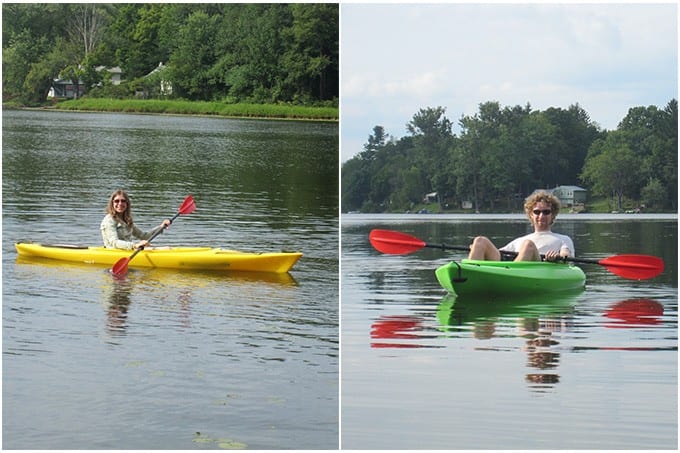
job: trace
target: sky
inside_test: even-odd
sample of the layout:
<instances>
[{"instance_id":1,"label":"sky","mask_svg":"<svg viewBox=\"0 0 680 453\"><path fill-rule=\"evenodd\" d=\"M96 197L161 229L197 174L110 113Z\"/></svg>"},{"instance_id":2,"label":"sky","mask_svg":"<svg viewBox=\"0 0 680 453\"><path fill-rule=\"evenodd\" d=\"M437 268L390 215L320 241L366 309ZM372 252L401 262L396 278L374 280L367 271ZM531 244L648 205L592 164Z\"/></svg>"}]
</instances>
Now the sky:
<instances>
[{"instance_id":1,"label":"sky","mask_svg":"<svg viewBox=\"0 0 680 453\"><path fill-rule=\"evenodd\" d=\"M566 109L578 103L602 129L614 130L632 107L654 105L663 109L670 100L678 98L678 6L674 3L601 3L597 4L495 3L374 3L340 3L341 93L341 162L345 161L362 151L375 126L381 125L387 134L399 139L407 135L406 125L421 108L446 107L446 117L454 123L454 133L459 133L458 120L463 116L475 116L481 103L496 101L503 107L529 104L534 112L554 107Z\"/></svg>"}]
</instances>

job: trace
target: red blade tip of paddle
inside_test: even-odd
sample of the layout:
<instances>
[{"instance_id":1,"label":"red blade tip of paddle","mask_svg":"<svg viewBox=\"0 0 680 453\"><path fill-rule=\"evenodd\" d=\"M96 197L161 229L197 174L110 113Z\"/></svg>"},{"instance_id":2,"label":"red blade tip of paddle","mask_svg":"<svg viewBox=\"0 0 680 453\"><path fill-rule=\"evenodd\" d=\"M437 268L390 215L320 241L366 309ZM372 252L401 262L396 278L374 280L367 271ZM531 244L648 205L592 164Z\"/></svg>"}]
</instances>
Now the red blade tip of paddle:
<instances>
[{"instance_id":1,"label":"red blade tip of paddle","mask_svg":"<svg viewBox=\"0 0 680 453\"><path fill-rule=\"evenodd\" d=\"M418 250L425 247L425 242L406 234L387 230L373 229L369 235L369 240L375 249L383 253L390 254L407 254Z\"/></svg>"},{"instance_id":2,"label":"red blade tip of paddle","mask_svg":"<svg viewBox=\"0 0 680 453\"><path fill-rule=\"evenodd\" d=\"M180 207L179 209L179 213L182 214L189 214L193 212L196 208L195 202L192 196L190 194L184 201Z\"/></svg>"},{"instance_id":3,"label":"red blade tip of paddle","mask_svg":"<svg viewBox=\"0 0 680 453\"><path fill-rule=\"evenodd\" d=\"M115 276L119 276L124 275L127 271L128 266L129 258L122 258L116 262L111 270L111 273Z\"/></svg>"},{"instance_id":4,"label":"red blade tip of paddle","mask_svg":"<svg viewBox=\"0 0 680 453\"><path fill-rule=\"evenodd\" d=\"M642 255L620 255L604 259L598 262L614 274L625 278L641 280L654 278L664 271L664 263L662 259L654 256Z\"/></svg>"}]
</instances>

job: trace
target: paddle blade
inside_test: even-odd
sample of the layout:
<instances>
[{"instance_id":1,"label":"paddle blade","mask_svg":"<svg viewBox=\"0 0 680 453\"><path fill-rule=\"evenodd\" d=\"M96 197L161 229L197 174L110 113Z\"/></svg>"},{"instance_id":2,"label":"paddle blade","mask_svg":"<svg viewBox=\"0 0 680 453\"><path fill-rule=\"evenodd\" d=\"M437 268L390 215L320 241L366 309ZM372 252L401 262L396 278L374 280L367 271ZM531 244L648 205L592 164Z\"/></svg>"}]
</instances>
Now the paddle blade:
<instances>
[{"instance_id":1,"label":"paddle blade","mask_svg":"<svg viewBox=\"0 0 680 453\"><path fill-rule=\"evenodd\" d=\"M111 272L114 276L119 277L123 276L127 273L128 265L130 258L124 257L118 260L114 265L111 270Z\"/></svg>"},{"instance_id":2,"label":"paddle blade","mask_svg":"<svg viewBox=\"0 0 680 453\"><path fill-rule=\"evenodd\" d=\"M179 209L178 212L183 215L190 214L195 211L196 207L195 202L192 196L190 195L188 196L187 196L182 204Z\"/></svg>"},{"instance_id":3,"label":"paddle blade","mask_svg":"<svg viewBox=\"0 0 680 453\"><path fill-rule=\"evenodd\" d=\"M373 229L369 235L369 239L373 247L380 252L388 254L408 254L419 250L426 246L426 243L419 239L404 233L389 230Z\"/></svg>"},{"instance_id":4,"label":"paddle blade","mask_svg":"<svg viewBox=\"0 0 680 453\"><path fill-rule=\"evenodd\" d=\"M606 268L611 272L624 278L640 280L654 278L663 272L664 268L664 263L662 259L654 256L629 254L627 255L620 255L614 256L600 260L598 263Z\"/></svg>"}]
</instances>

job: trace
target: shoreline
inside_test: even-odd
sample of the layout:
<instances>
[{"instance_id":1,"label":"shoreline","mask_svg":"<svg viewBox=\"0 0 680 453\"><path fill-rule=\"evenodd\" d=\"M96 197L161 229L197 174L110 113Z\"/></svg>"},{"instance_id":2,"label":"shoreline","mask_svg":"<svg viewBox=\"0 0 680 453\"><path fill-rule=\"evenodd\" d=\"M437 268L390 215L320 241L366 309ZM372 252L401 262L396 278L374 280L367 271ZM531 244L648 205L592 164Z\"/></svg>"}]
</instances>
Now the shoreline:
<instances>
[{"instance_id":1,"label":"shoreline","mask_svg":"<svg viewBox=\"0 0 680 453\"><path fill-rule=\"evenodd\" d=\"M314 122L339 123L338 119L331 119L300 117L257 116L251 116L223 115L204 113L178 113L164 112L142 111L107 110L85 109L62 109L51 107L13 107L9 108L3 108L3 110L15 110L42 111L60 113L99 113L104 114L108 113L127 114L145 115L168 116L173 116L180 117L185 116L220 119L243 120L258 120L281 121L303 121Z\"/></svg>"},{"instance_id":2,"label":"shoreline","mask_svg":"<svg viewBox=\"0 0 680 453\"><path fill-rule=\"evenodd\" d=\"M341 213L341 222L343 226L378 222L391 223L416 222L463 221L475 222L480 221L526 221L526 215L522 213L485 213L481 214L471 213L449 214L401 214L395 213L391 214L349 213ZM610 221L614 222L627 221L677 221L678 213L647 213L643 214L609 213L582 213L578 214L566 213L560 213L555 221Z\"/></svg>"},{"instance_id":3,"label":"shoreline","mask_svg":"<svg viewBox=\"0 0 680 453\"><path fill-rule=\"evenodd\" d=\"M136 99L122 100L103 98L87 98L85 99L61 101L57 103L34 107L3 104L3 109L52 111L57 112L120 113L177 116L192 116L233 119L308 121L339 123L339 109L335 107L323 107L293 106L274 104L228 104L216 102L160 100L140 100Z\"/></svg>"}]
</instances>

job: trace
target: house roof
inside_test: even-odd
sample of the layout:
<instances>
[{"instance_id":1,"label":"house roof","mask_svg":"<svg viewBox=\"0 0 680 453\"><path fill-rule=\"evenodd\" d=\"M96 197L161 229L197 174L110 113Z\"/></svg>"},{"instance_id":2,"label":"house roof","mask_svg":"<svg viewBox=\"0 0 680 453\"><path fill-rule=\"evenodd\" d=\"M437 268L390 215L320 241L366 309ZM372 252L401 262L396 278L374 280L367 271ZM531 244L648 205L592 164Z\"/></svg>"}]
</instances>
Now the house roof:
<instances>
[{"instance_id":1,"label":"house roof","mask_svg":"<svg viewBox=\"0 0 680 453\"><path fill-rule=\"evenodd\" d=\"M105 70L110 73L115 74L122 74L122 70L119 66L108 68L104 66L98 66L94 68L96 69L94 70L99 71Z\"/></svg>"},{"instance_id":2,"label":"house roof","mask_svg":"<svg viewBox=\"0 0 680 453\"><path fill-rule=\"evenodd\" d=\"M572 185L567 185L563 186L558 186L551 190L553 190L553 191L557 189L565 189L573 191L587 191L587 190L578 186Z\"/></svg>"},{"instance_id":3,"label":"house roof","mask_svg":"<svg viewBox=\"0 0 680 453\"><path fill-rule=\"evenodd\" d=\"M162 63L164 62L160 62L159 65L150 72L143 77L146 77L150 76L155 73L163 70L167 68L167 66Z\"/></svg>"},{"instance_id":4,"label":"house roof","mask_svg":"<svg viewBox=\"0 0 680 453\"><path fill-rule=\"evenodd\" d=\"M587 192L587 189L582 188L578 186L572 185L564 185L562 186L557 186L551 189L536 189L530 194L532 195L538 192L543 191L547 192L552 194L553 193L558 190L564 190L574 192Z\"/></svg>"}]
</instances>

